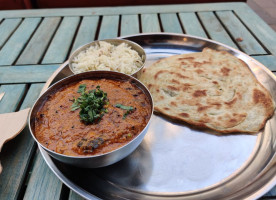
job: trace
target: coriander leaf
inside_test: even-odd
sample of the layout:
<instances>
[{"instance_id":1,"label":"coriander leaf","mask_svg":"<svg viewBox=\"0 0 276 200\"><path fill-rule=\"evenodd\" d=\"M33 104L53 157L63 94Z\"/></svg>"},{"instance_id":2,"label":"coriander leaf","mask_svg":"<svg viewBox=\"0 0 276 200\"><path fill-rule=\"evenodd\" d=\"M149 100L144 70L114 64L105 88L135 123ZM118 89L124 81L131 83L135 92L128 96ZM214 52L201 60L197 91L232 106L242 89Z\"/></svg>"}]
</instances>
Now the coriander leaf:
<instances>
[{"instance_id":1,"label":"coriander leaf","mask_svg":"<svg viewBox=\"0 0 276 200\"><path fill-rule=\"evenodd\" d=\"M76 92L80 93L84 93L86 89L86 85L85 84L81 84L79 87L78 91Z\"/></svg>"},{"instance_id":2,"label":"coriander leaf","mask_svg":"<svg viewBox=\"0 0 276 200\"><path fill-rule=\"evenodd\" d=\"M124 110L128 110L124 113L123 118L124 119L125 119L129 113L130 114L132 111L136 110L131 106L127 106L120 104L116 104L115 107L120 108Z\"/></svg>"},{"instance_id":3,"label":"coriander leaf","mask_svg":"<svg viewBox=\"0 0 276 200\"><path fill-rule=\"evenodd\" d=\"M106 107L104 106L108 105L107 93L106 93L101 90L100 91L100 86L97 86L94 90L86 92L86 86L87 85L83 84L79 86L78 93L81 93L81 96L74 100L73 105L72 103L71 109L72 111L76 110L80 108L79 116L80 116L81 121L85 122L86 123L92 123L96 121L96 120L99 121L107 111Z\"/></svg>"},{"instance_id":4,"label":"coriander leaf","mask_svg":"<svg viewBox=\"0 0 276 200\"><path fill-rule=\"evenodd\" d=\"M131 106L125 106L121 104L116 104L115 107L120 108L126 110L130 110L131 111L135 109Z\"/></svg>"}]
</instances>

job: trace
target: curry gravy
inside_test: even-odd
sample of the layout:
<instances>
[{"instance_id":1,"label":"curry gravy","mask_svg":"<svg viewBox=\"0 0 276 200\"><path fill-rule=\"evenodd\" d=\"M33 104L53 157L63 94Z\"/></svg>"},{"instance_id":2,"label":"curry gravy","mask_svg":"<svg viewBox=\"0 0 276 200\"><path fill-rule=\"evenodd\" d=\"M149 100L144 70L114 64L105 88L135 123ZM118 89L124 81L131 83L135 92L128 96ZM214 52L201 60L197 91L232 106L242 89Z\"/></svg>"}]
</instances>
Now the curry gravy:
<instances>
[{"instance_id":1,"label":"curry gravy","mask_svg":"<svg viewBox=\"0 0 276 200\"><path fill-rule=\"evenodd\" d=\"M143 130L151 116L151 106L147 97L138 87L128 81L102 79L96 80L83 80L79 82L70 84L51 95L45 103L40 109L36 116L35 125L35 136L40 143L49 149L59 153L72 156L85 155L94 155L106 153L125 145ZM79 109L72 111L71 107L74 99L79 97L78 89L81 84L85 84L87 91L95 89L99 85L101 90L107 93L108 102L107 111L100 120L94 123L86 124L80 120ZM135 109L126 115L126 110L116 107L116 103L126 106L131 106Z\"/></svg>"}]
</instances>

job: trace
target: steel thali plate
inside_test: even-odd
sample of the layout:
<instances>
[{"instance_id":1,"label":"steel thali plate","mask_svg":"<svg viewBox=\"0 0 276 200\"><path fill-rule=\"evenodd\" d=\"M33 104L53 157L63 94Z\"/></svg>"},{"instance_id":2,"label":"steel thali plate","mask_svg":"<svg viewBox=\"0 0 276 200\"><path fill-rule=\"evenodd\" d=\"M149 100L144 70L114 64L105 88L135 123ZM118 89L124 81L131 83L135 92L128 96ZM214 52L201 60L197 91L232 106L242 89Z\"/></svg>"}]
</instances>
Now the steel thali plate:
<instances>
[{"instance_id":1,"label":"steel thali plate","mask_svg":"<svg viewBox=\"0 0 276 200\"><path fill-rule=\"evenodd\" d=\"M267 122L265 128L259 133L254 135L238 134L219 136L200 130L193 129L185 124L180 124L166 119L158 115L154 115L145 138L139 147L128 157L110 166L96 169L81 169L61 163L51 158L44 150L40 148L43 157L50 168L68 187L83 197L89 199L148 199L153 200L172 199L187 199L191 200L208 199L256 199L270 190L276 183L276 161L274 157L276 149L275 140L276 136L275 123L275 115ZM145 50L147 55L146 68L157 60L172 55L199 52L205 47L220 50L226 50L246 62L249 67L256 77L270 92L274 100L276 100L276 80L271 71L251 57L235 49L220 43L202 38L180 34L151 33L147 34L131 35L123 38L139 43ZM71 74L67 61L57 69L47 82L43 90L47 89L53 83Z\"/></svg>"}]
</instances>

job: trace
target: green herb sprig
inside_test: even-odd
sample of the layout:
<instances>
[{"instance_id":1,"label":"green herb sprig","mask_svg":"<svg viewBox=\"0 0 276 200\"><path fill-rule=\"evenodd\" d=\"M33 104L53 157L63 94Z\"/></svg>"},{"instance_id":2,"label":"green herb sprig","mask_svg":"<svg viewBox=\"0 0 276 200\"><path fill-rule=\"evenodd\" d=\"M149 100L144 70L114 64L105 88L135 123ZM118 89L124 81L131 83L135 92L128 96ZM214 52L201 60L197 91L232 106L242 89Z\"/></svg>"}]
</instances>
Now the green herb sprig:
<instances>
[{"instance_id":1,"label":"green herb sprig","mask_svg":"<svg viewBox=\"0 0 276 200\"><path fill-rule=\"evenodd\" d=\"M125 114L124 112L123 119L125 119L126 118L128 114L129 114L136 109L133 109L135 108L131 106L127 106L120 104L116 104L115 107L120 108L124 110L127 110Z\"/></svg>"},{"instance_id":2,"label":"green herb sprig","mask_svg":"<svg viewBox=\"0 0 276 200\"><path fill-rule=\"evenodd\" d=\"M101 90L100 91L100 86L97 86L94 90L86 92L86 85L82 83L79 87L77 92L81 94L81 96L76 99L74 99L74 103L72 104L71 109L73 111L80 109L79 115L81 120L82 121L86 123L92 123L99 120L103 117L104 113L107 113L107 108L106 110L105 105L108 105L107 93L106 93Z\"/></svg>"}]
</instances>

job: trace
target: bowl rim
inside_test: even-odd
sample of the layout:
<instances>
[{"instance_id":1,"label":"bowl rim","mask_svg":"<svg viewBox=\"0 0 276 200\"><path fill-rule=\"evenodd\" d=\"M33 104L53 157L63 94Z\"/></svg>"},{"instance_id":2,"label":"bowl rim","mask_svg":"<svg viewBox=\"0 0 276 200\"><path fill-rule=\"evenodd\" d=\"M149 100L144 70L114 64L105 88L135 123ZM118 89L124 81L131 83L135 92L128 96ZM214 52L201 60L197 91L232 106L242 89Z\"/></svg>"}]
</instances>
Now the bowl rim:
<instances>
[{"instance_id":1,"label":"bowl rim","mask_svg":"<svg viewBox=\"0 0 276 200\"><path fill-rule=\"evenodd\" d=\"M85 50L91 46L94 46L100 42L107 42L113 45L115 45L111 43L114 41L116 41L121 43L125 43L131 47L131 49L137 52L141 58L143 63L141 67L133 73L132 74L128 74L121 72L119 72L127 75L131 75L132 76L136 74L145 66L146 60L146 53L143 47L137 43L130 40L120 38L116 38L112 39L107 39L95 40L91 42L85 44L79 47L71 53L68 59L68 64L70 71L74 74L79 74L75 72L74 71L72 67L72 62L73 58L77 56L80 52ZM141 56L138 51L132 48L134 47L138 48L143 52ZM93 71L113 71L111 70L90 70ZM119 71L116 71L114 72L118 72ZM115 46L117 46L116 44ZM81 73L83 73L82 71Z\"/></svg>"},{"instance_id":2,"label":"bowl rim","mask_svg":"<svg viewBox=\"0 0 276 200\"><path fill-rule=\"evenodd\" d=\"M29 111L28 122L29 130L33 138L36 142L39 145L44 149L49 152L57 156L60 156L65 158L80 159L85 159L101 157L112 153L118 151L123 148L124 148L134 141L137 137L143 133L148 127L152 118L154 110L154 104L152 96L150 92L146 86L140 81L136 78L130 75L125 74L120 72L99 70L100 71L90 71L71 75L64 78L51 85L51 86L40 95L31 108L30 113ZM106 74L113 73L118 79L116 80L129 80L133 81L134 79L135 83L134 84L141 90L142 90L136 83L137 83L143 88L143 91L147 97L151 106L151 110L148 122L147 123L143 130L138 133L134 138L122 146L102 154L90 155L85 156L85 155L76 156L72 156L59 153L49 149L39 142L37 138L36 138L32 129L34 123L35 119L31 119L34 114L34 110L37 106L42 107L47 100L48 97L59 89L63 87L64 87L66 81L67 81L74 78L74 77L78 77L79 78L71 83L76 82L83 80L90 79L94 80L93 79L93 77L89 77L89 74L95 74L93 73ZM107 77L101 77L97 79L110 79ZM113 78L109 78L112 80L117 79ZM43 105L38 105L38 103L42 104ZM126 77L121 77L124 76Z\"/></svg>"}]
</instances>

